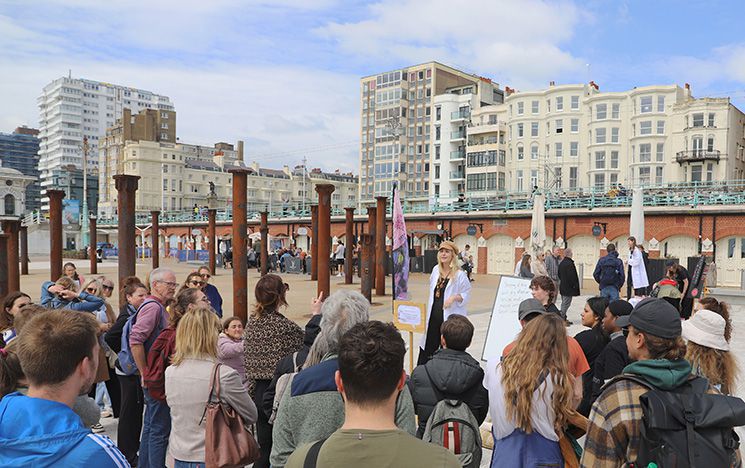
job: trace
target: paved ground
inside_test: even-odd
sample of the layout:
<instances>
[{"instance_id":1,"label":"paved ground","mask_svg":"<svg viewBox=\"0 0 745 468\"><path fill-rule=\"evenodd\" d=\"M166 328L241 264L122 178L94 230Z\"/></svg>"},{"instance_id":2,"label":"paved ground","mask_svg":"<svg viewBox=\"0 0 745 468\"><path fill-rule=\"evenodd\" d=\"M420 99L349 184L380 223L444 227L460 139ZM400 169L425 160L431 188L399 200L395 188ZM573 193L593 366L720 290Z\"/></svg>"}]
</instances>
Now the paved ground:
<instances>
[{"instance_id":1,"label":"paved ground","mask_svg":"<svg viewBox=\"0 0 745 468\"><path fill-rule=\"evenodd\" d=\"M469 307L469 317L473 323L476 331L472 345L468 350L476 359L480 359L486 337L486 333L498 283L498 277L490 275L476 275ZM283 277L290 287L288 298L289 306L285 314L302 326L307 321L309 304L316 294L316 283L309 280L309 276L286 274ZM38 299L42 282L49 279L48 259L33 259L30 265L30 275L22 276L21 282L22 290L30 294L34 299ZM735 305L732 315L734 326L732 345L732 352L739 358L745 355L745 316L743 307ZM230 316L232 308L232 271L219 268L212 281L222 293L225 302L223 307L225 316ZM575 323L568 329L568 334L575 335L583 329L580 324L580 313L587 298L594 293L594 284L586 282L582 291L584 295L574 300L567 316ZM373 296L372 319L391 321L390 277L386 289L388 296ZM412 300L426 303L428 296L428 274L411 274L409 289ZM190 271L195 270L199 264L185 264L166 259L161 261L161 266L171 267L176 272L178 281L182 282ZM98 266L99 274L116 277L117 265L115 260L107 261ZM331 277L331 292L345 288L353 288L359 290L359 279L355 277L355 285L343 285L343 278ZM116 420L109 418L101 420L111 438L116 438ZM139 261L136 272L143 278L150 269L150 262ZM89 270L87 261L74 261L79 268L79 272L87 278ZM249 274L249 290L252 291L255 283L259 276L254 269ZM744 379L740 379L736 394L741 397L745 397ZM490 454L485 453L483 466L487 466ZM112 305L117 306L117 298L114 294ZM420 335L415 335L415 350ZM745 435L745 431L740 431L742 439ZM404 339L408 341L408 334L404 334ZM408 370L408 355L405 362ZM250 296L249 304L253 301Z\"/></svg>"}]
</instances>

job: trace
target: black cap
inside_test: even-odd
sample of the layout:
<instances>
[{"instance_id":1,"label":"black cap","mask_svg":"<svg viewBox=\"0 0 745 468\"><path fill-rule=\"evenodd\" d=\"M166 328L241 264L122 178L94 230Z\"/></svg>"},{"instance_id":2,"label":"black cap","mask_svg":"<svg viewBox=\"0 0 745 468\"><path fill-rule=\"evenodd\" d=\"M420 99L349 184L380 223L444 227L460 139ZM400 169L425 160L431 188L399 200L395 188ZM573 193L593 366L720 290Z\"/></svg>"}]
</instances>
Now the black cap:
<instances>
[{"instance_id":1,"label":"black cap","mask_svg":"<svg viewBox=\"0 0 745 468\"><path fill-rule=\"evenodd\" d=\"M546 313L545 309L541 302L534 298L524 299L519 305L518 314L518 320L523 320L527 317L534 314L542 314Z\"/></svg>"},{"instance_id":2,"label":"black cap","mask_svg":"<svg viewBox=\"0 0 745 468\"><path fill-rule=\"evenodd\" d=\"M660 338L671 339L681 336L682 330L680 315L677 309L668 302L662 299L654 298L647 298L638 303L630 315L616 318L616 325L620 327L625 327L631 324L638 330Z\"/></svg>"},{"instance_id":3,"label":"black cap","mask_svg":"<svg viewBox=\"0 0 745 468\"><path fill-rule=\"evenodd\" d=\"M618 299L613 301L609 303L608 307L612 315L616 317L627 316L631 314L633 307L630 303L622 299Z\"/></svg>"}]
</instances>

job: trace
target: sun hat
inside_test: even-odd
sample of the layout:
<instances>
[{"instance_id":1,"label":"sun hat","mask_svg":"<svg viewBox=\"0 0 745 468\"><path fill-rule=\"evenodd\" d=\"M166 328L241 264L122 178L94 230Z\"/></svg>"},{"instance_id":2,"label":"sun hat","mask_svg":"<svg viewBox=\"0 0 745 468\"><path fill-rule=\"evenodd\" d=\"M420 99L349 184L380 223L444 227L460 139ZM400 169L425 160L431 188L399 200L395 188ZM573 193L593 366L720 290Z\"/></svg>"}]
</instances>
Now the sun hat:
<instances>
[{"instance_id":1,"label":"sun hat","mask_svg":"<svg viewBox=\"0 0 745 468\"><path fill-rule=\"evenodd\" d=\"M438 248L438 250L444 248L448 249L452 251L457 256L459 252L459 250L457 246L454 242L447 240L441 242Z\"/></svg>"},{"instance_id":2,"label":"sun hat","mask_svg":"<svg viewBox=\"0 0 745 468\"><path fill-rule=\"evenodd\" d=\"M724 333L726 322L724 318L715 312L706 309L702 309L697 312L688 320L682 323L682 337L689 341L706 347L724 351L729 351L729 345L724 337Z\"/></svg>"}]
</instances>

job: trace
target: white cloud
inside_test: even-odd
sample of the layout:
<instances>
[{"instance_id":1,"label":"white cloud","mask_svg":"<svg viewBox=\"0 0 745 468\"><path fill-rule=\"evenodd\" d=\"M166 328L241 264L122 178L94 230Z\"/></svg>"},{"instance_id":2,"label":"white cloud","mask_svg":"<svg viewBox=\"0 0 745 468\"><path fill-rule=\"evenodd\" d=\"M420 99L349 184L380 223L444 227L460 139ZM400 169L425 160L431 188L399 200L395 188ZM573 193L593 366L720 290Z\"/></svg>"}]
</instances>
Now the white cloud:
<instances>
[{"instance_id":1,"label":"white cloud","mask_svg":"<svg viewBox=\"0 0 745 468\"><path fill-rule=\"evenodd\" d=\"M703 57L680 55L661 60L655 68L660 75L675 81L683 81L691 83L694 88L694 95L702 95L716 89L721 94L722 85L728 84L740 86L745 85L745 43L729 44L714 48ZM740 88L727 90L729 92L737 91L741 96L744 91Z\"/></svg>"}]
</instances>

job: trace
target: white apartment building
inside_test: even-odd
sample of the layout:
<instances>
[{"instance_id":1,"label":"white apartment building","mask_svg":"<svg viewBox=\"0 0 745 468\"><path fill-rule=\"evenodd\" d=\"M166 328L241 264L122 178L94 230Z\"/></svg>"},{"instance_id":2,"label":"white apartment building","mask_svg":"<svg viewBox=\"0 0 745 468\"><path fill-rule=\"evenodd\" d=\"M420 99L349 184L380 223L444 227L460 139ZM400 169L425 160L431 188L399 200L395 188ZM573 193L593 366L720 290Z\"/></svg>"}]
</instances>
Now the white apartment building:
<instances>
[{"instance_id":1,"label":"white apartment building","mask_svg":"<svg viewBox=\"0 0 745 468\"><path fill-rule=\"evenodd\" d=\"M374 203L374 196L390 196L394 182L398 183L405 205L427 207L434 190L431 186L431 165L436 146L434 142L433 107L435 97L459 88L472 87L471 93L485 98L487 103L502 102L502 91L489 80L434 62L422 64L361 78L361 117L359 199L360 206Z\"/></svg>"},{"instance_id":2,"label":"white apartment building","mask_svg":"<svg viewBox=\"0 0 745 468\"><path fill-rule=\"evenodd\" d=\"M717 181L743 178L745 167L745 115L725 98L693 98L689 86L664 85L640 87L624 92L603 92L592 82L586 85L553 85L542 91L507 93L504 104L485 107L473 114L468 129L466 176L468 195L474 197L529 195L534 187L572 192L592 188L603 191L621 184L626 186ZM506 159L502 165L501 151L505 151Z\"/></svg>"},{"instance_id":3,"label":"white apartment building","mask_svg":"<svg viewBox=\"0 0 745 468\"><path fill-rule=\"evenodd\" d=\"M46 189L52 185L54 172L67 165L72 164L81 169L83 162L83 138L88 137L89 149L87 163L89 171L97 173L98 167L98 141L105 137L106 129L114 124L117 118L121 118L124 107L130 108L135 112L145 109L173 110L173 106L168 97L147 91L109 83L69 77L62 77L46 85L37 101L40 111L40 122L39 131L40 147L39 151L42 193L42 209L48 211L48 198L44 196Z\"/></svg>"}]
</instances>

